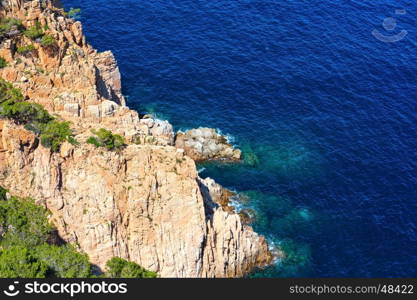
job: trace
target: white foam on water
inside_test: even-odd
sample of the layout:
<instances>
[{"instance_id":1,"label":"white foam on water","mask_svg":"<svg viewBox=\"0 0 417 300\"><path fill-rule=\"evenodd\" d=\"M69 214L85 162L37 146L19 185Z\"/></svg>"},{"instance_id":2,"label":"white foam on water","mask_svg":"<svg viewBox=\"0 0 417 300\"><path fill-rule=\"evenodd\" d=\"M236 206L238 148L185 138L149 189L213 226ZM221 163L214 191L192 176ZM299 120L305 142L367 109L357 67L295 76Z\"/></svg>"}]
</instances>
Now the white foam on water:
<instances>
[{"instance_id":1,"label":"white foam on water","mask_svg":"<svg viewBox=\"0 0 417 300\"><path fill-rule=\"evenodd\" d=\"M198 175L199 174L205 171L207 169L203 167L197 170Z\"/></svg>"}]
</instances>

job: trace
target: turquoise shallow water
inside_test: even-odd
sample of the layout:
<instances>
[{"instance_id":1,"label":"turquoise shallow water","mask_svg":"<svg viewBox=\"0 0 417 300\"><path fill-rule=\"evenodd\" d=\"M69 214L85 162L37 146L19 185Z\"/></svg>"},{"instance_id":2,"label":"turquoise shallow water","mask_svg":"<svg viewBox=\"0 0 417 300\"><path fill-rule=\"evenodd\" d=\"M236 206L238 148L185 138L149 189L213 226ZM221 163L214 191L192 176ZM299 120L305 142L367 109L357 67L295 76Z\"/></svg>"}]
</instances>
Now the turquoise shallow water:
<instances>
[{"instance_id":1,"label":"turquoise shallow water","mask_svg":"<svg viewBox=\"0 0 417 300\"><path fill-rule=\"evenodd\" d=\"M66 7L82 7L81 17L88 40L99 50L112 50L119 62L123 77L124 92L128 97L130 106L142 112L151 112L168 119L178 130L201 126L216 127L233 138L234 143L244 150L245 160L240 164L205 164L200 166L202 176L209 176L227 187L242 193L242 198L248 198L238 207L254 209L256 217L255 229L267 236L270 242L281 245L289 254L287 259L252 276L392 277L417 276L417 223L416 218L417 162L417 109L416 105L417 77L415 18L417 3L410 1L326 1L286 0L198 1L66 0ZM395 43L384 43L371 33L375 30L387 37L394 37L406 29L407 35Z\"/></svg>"}]
</instances>

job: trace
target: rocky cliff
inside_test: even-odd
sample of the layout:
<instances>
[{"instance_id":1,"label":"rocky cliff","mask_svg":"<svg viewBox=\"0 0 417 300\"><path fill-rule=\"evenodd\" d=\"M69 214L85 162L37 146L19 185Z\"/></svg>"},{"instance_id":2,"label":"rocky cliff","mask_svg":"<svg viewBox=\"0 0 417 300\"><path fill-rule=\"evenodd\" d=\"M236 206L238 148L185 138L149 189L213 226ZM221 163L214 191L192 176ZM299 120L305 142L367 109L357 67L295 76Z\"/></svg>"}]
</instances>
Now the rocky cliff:
<instances>
[{"instance_id":1,"label":"rocky cliff","mask_svg":"<svg viewBox=\"0 0 417 300\"><path fill-rule=\"evenodd\" d=\"M54 37L55 44L46 46L19 33L8 32L1 39L0 54L7 62L7 66L0 70L0 76L21 88L28 101L39 103L59 119L70 121L80 145L63 144L59 152L54 153L40 145L38 137L9 120L0 120L0 183L18 195L32 197L51 211L51 219L62 238L88 254L92 262L102 267L109 258L117 256L134 261L164 277L234 277L243 276L255 268L269 264L272 258L265 239L243 223L238 215L218 203L225 194L223 188L209 179L199 179L194 160L187 155L190 142L182 137L183 145L176 143L172 127L168 122L150 118L140 118L136 112L129 109L121 92L121 79L117 64L111 52L98 53L86 41L82 31L81 23L65 16L63 10L56 8L53 1L39 1L9 0L1 2L0 17L20 19L26 28L40 25L47 34ZM91 129L106 128L124 136L128 144L124 150L116 152L107 151L85 143ZM237 159L238 153L217 145L218 149ZM31 52L23 53L17 49L33 44Z\"/></svg>"}]
</instances>

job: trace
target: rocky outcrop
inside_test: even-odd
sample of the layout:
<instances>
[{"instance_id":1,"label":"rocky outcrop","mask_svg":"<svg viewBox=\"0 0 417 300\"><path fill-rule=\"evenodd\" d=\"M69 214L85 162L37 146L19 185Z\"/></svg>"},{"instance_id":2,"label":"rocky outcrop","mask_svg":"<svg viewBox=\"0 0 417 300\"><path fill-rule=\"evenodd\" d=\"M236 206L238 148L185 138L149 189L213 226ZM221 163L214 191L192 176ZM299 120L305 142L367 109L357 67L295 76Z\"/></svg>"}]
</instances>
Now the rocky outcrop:
<instances>
[{"instance_id":1,"label":"rocky outcrop","mask_svg":"<svg viewBox=\"0 0 417 300\"><path fill-rule=\"evenodd\" d=\"M241 152L239 149L235 149L228 141L226 137L218 133L215 129L209 128L199 128L177 133L175 144L178 148L183 148L188 156L197 161L218 160L222 160L237 161L241 159Z\"/></svg>"},{"instance_id":2,"label":"rocky outcrop","mask_svg":"<svg viewBox=\"0 0 417 300\"><path fill-rule=\"evenodd\" d=\"M130 145L120 153L104 151L86 144L75 147L69 144L63 146L60 153L51 154L50 150L40 146L35 136L20 127L8 122L3 122L1 134L1 157L0 182L18 195L34 197L51 211L53 221L63 239L76 245L88 254L92 262L102 267L110 257L119 256L137 262L148 269L156 271L163 277L229 277L242 276L257 266L266 266L271 260L265 239L243 224L237 214L227 212L217 202L222 190L210 180L203 180L198 177L194 161L185 155L183 151L170 146Z\"/></svg>"},{"instance_id":3,"label":"rocky outcrop","mask_svg":"<svg viewBox=\"0 0 417 300\"><path fill-rule=\"evenodd\" d=\"M156 119L149 115L144 116L140 121L140 123L146 125L148 129L148 134L152 137L156 137L157 140L158 138L157 144L162 144L173 145L174 143L174 138L175 134L174 133L173 126L167 121Z\"/></svg>"},{"instance_id":4,"label":"rocky outcrop","mask_svg":"<svg viewBox=\"0 0 417 300\"><path fill-rule=\"evenodd\" d=\"M162 131L160 126L150 125L146 122L141 122L137 113L125 107L126 103L121 91L121 76L116 62L113 55L110 51L99 53L87 43L82 32L82 26L80 22L64 17L62 10L55 7L51 1L38 1L9 0L2 3L3 7L0 11L0 17L18 18L27 27L33 26L38 22L42 28L48 28L45 33L54 37L56 45L46 47L37 42L32 41L21 34L2 41L0 49L0 56L7 60L8 66L0 70L0 77L14 83L31 101L41 104L52 113L72 122L81 131L87 131L100 126L113 129L117 133L124 135L128 140L140 135L142 141L165 145L172 144L174 133L171 125L166 125ZM36 49L25 54L19 53L16 48L31 45Z\"/></svg>"},{"instance_id":5,"label":"rocky outcrop","mask_svg":"<svg viewBox=\"0 0 417 300\"><path fill-rule=\"evenodd\" d=\"M243 224L242 219L225 205L227 192L211 180L198 177L191 147L184 137L184 149L174 147L174 133L170 123L148 117L140 119L136 112L126 107L121 91L120 74L111 52L99 53L86 43L80 23L64 17L61 10L54 7L51 1L37 1L10 0L2 2L1 16L20 18L26 26L39 22L48 25L48 30L57 40L56 48L48 49L35 42L36 51L26 56L17 53L15 47L32 43L20 35L3 40L0 49L0 56L5 57L9 65L0 71L0 75L22 89L27 99L41 104L60 119L70 121L80 145L63 144L59 153L54 153L41 146L37 137L20 126L6 120L0 120L0 184L22 197L31 197L51 211L51 218L61 237L89 255L91 261L101 267L113 256L119 256L136 262L148 269L157 272L163 277L241 277L255 268L267 265L272 259L265 239ZM91 129L106 128L125 136L128 145L121 152L110 152L85 143ZM231 152L214 133L206 136L219 141L206 142L201 140L203 149L209 147L211 152L204 151L196 153L214 159ZM177 147L181 138L176 137Z\"/></svg>"},{"instance_id":6,"label":"rocky outcrop","mask_svg":"<svg viewBox=\"0 0 417 300\"><path fill-rule=\"evenodd\" d=\"M62 10L57 9L48 1L32 0L34 1L10 0L5 2L10 4L2 11L2 17L12 17L21 20L24 26L29 27L38 23L43 28L48 28L46 32L56 40L55 45L43 46L21 35L4 42L0 52L1 56L8 59L9 67L2 70L1 75L6 80L13 81L34 101L43 105L53 112L60 112L64 110L64 104L71 103L79 105L80 117L100 117L103 112L100 106L99 114L92 113L90 106L99 106L105 100L110 100L119 105L125 105L125 100L121 93L120 73L112 53L110 52L99 53L87 44L83 35L81 22L66 18L62 14ZM36 49L24 54L16 52L17 47L31 45Z\"/></svg>"}]
</instances>

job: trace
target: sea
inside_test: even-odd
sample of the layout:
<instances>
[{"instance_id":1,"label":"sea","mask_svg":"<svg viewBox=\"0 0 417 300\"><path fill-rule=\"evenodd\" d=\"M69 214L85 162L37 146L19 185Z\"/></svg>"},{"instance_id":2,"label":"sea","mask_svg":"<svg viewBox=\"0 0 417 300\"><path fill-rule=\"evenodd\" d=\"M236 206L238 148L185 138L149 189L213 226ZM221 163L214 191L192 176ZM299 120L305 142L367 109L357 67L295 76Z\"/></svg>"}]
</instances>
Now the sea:
<instances>
[{"instance_id":1,"label":"sea","mask_svg":"<svg viewBox=\"0 0 417 300\"><path fill-rule=\"evenodd\" d=\"M143 1L135 0L64 0L65 9L82 8L77 18L81 21L89 43L101 51L112 50L118 60L129 107L171 121L176 131L199 127L213 127L227 135L231 143L243 150L243 162L234 164L210 162L198 165L200 177L210 177L240 195L234 203L237 210L244 210L252 215L255 230L266 236L271 246L282 248L287 255L266 269L256 271L249 277L417 277L417 1L359 0L162 0Z\"/></svg>"}]
</instances>

